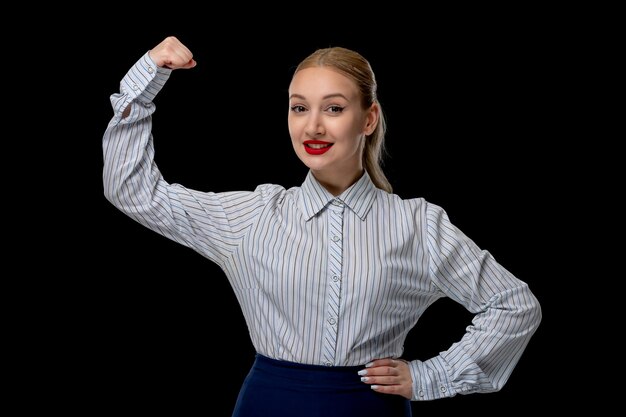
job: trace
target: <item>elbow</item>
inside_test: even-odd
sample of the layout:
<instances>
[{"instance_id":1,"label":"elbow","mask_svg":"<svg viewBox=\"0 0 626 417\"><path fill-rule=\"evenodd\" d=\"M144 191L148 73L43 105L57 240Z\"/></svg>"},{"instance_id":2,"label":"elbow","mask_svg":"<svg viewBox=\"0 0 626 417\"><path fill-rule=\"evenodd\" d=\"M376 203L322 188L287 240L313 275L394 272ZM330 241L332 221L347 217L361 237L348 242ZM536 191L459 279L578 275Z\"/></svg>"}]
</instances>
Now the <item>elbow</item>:
<instances>
[{"instance_id":1,"label":"elbow","mask_svg":"<svg viewBox=\"0 0 626 417\"><path fill-rule=\"evenodd\" d=\"M536 302L534 309L535 314L537 318L537 325L541 322L542 318L542 309L537 299Z\"/></svg>"},{"instance_id":2,"label":"elbow","mask_svg":"<svg viewBox=\"0 0 626 417\"><path fill-rule=\"evenodd\" d=\"M497 296L492 299L489 307L499 312L495 314L502 315L503 323L507 323L506 330L502 329L509 337L520 338L524 339L530 337L537 329L542 319L542 310L538 299L530 290L527 285L522 285Z\"/></svg>"},{"instance_id":3,"label":"elbow","mask_svg":"<svg viewBox=\"0 0 626 417\"><path fill-rule=\"evenodd\" d=\"M532 334L536 330L540 323L542 319L542 309L540 304L537 298L534 294L530 293L529 300L526 309L526 313L529 317L529 324Z\"/></svg>"},{"instance_id":4,"label":"elbow","mask_svg":"<svg viewBox=\"0 0 626 417\"><path fill-rule=\"evenodd\" d=\"M117 199L115 198L115 194L109 191L105 188L104 193L104 195L105 199L115 206L117 202Z\"/></svg>"},{"instance_id":5,"label":"elbow","mask_svg":"<svg viewBox=\"0 0 626 417\"><path fill-rule=\"evenodd\" d=\"M515 308L511 310L512 316L511 314L512 323L516 324L512 327L517 330L514 332L516 336L525 338L530 336L535 333L542 319L542 311L540 303L534 294L527 290Z\"/></svg>"},{"instance_id":6,"label":"elbow","mask_svg":"<svg viewBox=\"0 0 626 417\"><path fill-rule=\"evenodd\" d=\"M110 192L105 191L104 194L105 199L110 203L117 208L121 208L121 203L120 199L116 196L116 193Z\"/></svg>"},{"instance_id":7,"label":"elbow","mask_svg":"<svg viewBox=\"0 0 626 417\"><path fill-rule=\"evenodd\" d=\"M533 294L529 293L529 296L525 297L525 301L519 305L512 311L511 322L513 325L510 329L512 337L521 339L527 342L537 330L542 320L542 311L540 303Z\"/></svg>"}]
</instances>

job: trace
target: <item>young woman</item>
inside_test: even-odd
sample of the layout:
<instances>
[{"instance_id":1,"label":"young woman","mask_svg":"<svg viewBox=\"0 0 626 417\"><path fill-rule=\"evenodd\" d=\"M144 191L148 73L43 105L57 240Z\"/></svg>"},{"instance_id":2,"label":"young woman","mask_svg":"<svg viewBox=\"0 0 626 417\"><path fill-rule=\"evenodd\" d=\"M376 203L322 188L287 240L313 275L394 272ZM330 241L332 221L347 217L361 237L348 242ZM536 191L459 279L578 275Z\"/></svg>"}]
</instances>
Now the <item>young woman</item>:
<instances>
[{"instance_id":1,"label":"young woman","mask_svg":"<svg viewBox=\"0 0 626 417\"><path fill-rule=\"evenodd\" d=\"M220 266L230 282L240 304L258 356L242 386L233 416L252 416L411 416L409 401L430 400L462 394L497 391L504 385L541 320L540 305L525 283L516 278L452 224L443 209L420 198L403 199L394 194L379 164L385 131L384 116L376 96L377 82L368 61L357 52L337 47L317 50L296 67L289 89L288 127L295 153L310 170L301 186L288 189L274 184L261 184L253 191L216 193L196 191L165 181L155 164L151 122L154 98L164 86L172 70L193 68L196 64L190 50L174 37L169 37L143 56L122 79L120 92L111 96L114 115L104 134L104 188L107 199L126 214L147 227L194 250ZM446 351L426 361L401 359L404 339L427 307L440 297L450 297L476 315L464 336Z\"/></svg>"}]
</instances>

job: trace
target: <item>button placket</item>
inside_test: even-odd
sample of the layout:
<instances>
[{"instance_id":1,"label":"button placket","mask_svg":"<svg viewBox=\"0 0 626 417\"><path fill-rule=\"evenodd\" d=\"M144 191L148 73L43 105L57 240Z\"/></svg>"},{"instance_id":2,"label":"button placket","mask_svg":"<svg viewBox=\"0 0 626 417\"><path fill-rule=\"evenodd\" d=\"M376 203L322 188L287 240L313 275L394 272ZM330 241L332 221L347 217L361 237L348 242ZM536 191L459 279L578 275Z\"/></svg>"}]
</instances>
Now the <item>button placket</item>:
<instances>
[{"instance_id":1,"label":"button placket","mask_svg":"<svg viewBox=\"0 0 626 417\"><path fill-rule=\"evenodd\" d=\"M328 207L328 231L329 235L328 254L328 271L326 317L324 350L324 363L329 363L334 364L336 359L336 352L339 312L340 308L341 288L341 279L343 248L343 218L344 206L341 201L334 199Z\"/></svg>"}]
</instances>

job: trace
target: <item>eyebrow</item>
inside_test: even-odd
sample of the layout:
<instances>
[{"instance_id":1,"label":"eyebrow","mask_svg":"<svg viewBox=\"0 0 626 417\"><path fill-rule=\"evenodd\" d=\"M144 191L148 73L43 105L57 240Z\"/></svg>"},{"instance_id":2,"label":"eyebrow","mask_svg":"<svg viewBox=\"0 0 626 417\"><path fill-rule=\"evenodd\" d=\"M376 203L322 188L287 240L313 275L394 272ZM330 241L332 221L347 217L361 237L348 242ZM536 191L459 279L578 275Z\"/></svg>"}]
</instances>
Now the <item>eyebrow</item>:
<instances>
[{"instance_id":1,"label":"eyebrow","mask_svg":"<svg viewBox=\"0 0 626 417\"><path fill-rule=\"evenodd\" d=\"M346 100L347 101L349 101L347 97L340 93L333 93L335 94L330 94L323 97L322 99L325 100L331 98L340 97ZM297 98L305 100L307 99L303 96L299 94L293 94L289 96L289 99L296 98Z\"/></svg>"}]
</instances>

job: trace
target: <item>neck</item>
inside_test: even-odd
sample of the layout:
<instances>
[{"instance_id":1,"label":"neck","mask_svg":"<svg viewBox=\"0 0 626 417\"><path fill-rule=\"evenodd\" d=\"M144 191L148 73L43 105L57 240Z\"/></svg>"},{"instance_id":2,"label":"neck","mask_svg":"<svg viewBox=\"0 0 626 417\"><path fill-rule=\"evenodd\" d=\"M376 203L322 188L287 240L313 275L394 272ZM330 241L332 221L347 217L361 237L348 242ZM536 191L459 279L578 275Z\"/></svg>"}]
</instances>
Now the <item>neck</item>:
<instances>
[{"instance_id":1,"label":"neck","mask_svg":"<svg viewBox=\"0 0 626 417\"><path fill-rule=\"evenodd\" d=\"M336 197L342 193L356 182L362 177L364 170L360 168L360 170L347 173L339 173L335 172L331 174L318 171L312 171L313 174L317 181L329 192Z\"/></svg>"}]
</instances>

